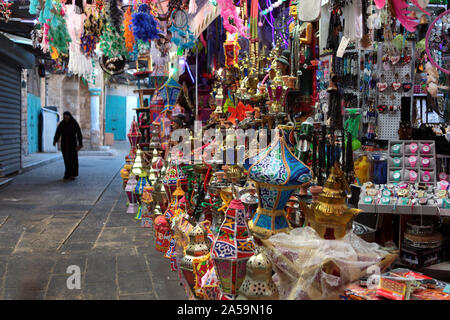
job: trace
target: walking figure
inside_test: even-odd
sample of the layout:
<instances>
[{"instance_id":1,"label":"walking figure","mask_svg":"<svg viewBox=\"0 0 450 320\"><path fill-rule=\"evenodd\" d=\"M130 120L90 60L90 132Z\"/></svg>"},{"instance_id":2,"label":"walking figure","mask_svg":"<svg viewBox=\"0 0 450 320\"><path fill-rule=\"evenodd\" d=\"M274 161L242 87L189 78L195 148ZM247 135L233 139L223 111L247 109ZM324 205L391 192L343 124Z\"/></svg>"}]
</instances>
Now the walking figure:
<instances>
[{"instance_id":1,"label":"walking figure","mask_svg":"<svg viewBox=\"0 0 450 320\"><path fill-rule=\"evenodd\" d=\"M54 138L53 144L54 147L61 136L61 150L64 158L65 170L64 179L69 179L74 180L78 175L78 156L77 152L83 147L82 143L83 139L80 127L76 120L73 117L70 112L66 111L63 115L63 120L59 124L56 131Z\"/></svg>"}]
</instances>

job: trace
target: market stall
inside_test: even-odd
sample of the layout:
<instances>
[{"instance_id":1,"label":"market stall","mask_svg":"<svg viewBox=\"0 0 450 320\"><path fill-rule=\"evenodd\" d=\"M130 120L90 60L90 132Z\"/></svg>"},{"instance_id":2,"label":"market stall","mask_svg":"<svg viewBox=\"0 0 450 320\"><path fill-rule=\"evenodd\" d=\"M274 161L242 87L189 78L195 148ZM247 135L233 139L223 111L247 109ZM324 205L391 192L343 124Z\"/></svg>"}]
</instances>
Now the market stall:
<instances>
[{"instance_id":1,"label":"market stall","mask_svg":"<svg viewBox=\"0 0 450 320\"><path fill-rule=\"evenodd\" d=\"M121 173L127 198L129 215L155 236L155 247L167 260L167 267L178 274L188 299L395 299L450 299L448 263L430 278L427 268L450 260L450 136L449 111L450 62L449 58L450 18L446 0L365 0L285 1L231 0L107 1L31 0L30 10L39 20L35 27L35 45L49 53L57 66L92 82L95 66L99 64L109 78L125 72L133 74L139 101L129 134L130 150Z\"/></svg>"}]
</instances>

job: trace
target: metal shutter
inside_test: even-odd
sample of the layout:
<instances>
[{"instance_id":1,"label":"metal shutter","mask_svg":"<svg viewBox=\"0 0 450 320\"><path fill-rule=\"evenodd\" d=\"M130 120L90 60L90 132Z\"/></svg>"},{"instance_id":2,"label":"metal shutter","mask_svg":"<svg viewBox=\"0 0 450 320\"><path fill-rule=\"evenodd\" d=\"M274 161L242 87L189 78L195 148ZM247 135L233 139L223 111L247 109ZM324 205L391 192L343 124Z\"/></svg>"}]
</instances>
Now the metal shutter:
<instances>
[{"instance_id":1,"label":"metal shutter","mask_svg":"<svg viewBox=\"0 0 450 320\"><path fill-rule=\"evenodd\" d=\"M11 63L6 59L0 56L0 176L4 176L20 170L21 164L21 76L19 66L12 62Z\"/></svg>"}]
</instances>

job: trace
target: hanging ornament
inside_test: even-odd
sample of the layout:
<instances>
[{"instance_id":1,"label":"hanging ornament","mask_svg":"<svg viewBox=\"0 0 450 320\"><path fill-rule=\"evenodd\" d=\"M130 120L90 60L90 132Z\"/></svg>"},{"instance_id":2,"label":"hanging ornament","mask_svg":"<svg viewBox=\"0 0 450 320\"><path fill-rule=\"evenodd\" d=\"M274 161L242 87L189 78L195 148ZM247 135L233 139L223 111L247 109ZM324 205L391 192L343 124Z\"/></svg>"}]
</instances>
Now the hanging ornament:
<instances>
[{"instance_id":1,"label":"hanging ornament","mask_svg":"<svg viewBox=\"0 0 450 320\"><path fill-rule=\"evenodd\" d=\"M243 26L243 20L240 18L235 5L234 4L233 0L216 0L221 9L221 15L223 19L223 25L225 30L232 34L239 33L243 38L248 38L248 27Z\"/></svg>"},{"instance_id":2,"label":"hanging ornament","mask_svg":"<svg viewBox=\"0 0 450 320\"><path fill-rule=\"evenodd\" d=\"M66 22L64 18L65 14L64 10L63 10L60 2L56 2L55 9L55 14L51 16L51 29L50 27L47 36L49 45L53 47L57 51L58 55L68 56L69 50L69 44L71 41L71 39L67 29ZM50 9L51 7L51 0L46 1L46 9L47 7L47 3L50 2Z\"/></svg>"},{"instance_id":3,"label":"hanging ornament","mask_svg":"<svg viewBox=\"0 0 450 320\"><path fill-rule=\"evenodd\" d=\"M149 8L147 4L141 4L139 7L138 12L132 14L133 33L136 39L141 40L145 42L152 40L158 39L160 31L157 28L157 23L153 16L149 14Z\"/></svg>"},{"instance_id":4,"label":"hanging ornament","mask_svg":"<svg viewBox=\"0 0 450 320\"><path fill-rule=\"evenodd\" d=\"M117 3L117 0L109 0L109 17L112 24L116 29L119 33L122 27L123 12L119 7Z\"/></svg>"},{"instance_id":5,"label":"hanging ornament","mask_svg":"<svg viewBox=\"0 0 450 320\"><path fill-rule=\"evenodd\" d=\"M279 297L277 288L272 279L272 264L265 254L262 251L252 256L248 261L246 265L246 276L239 290L239 294L236 300L278 300Z\"/></svg>"},{"instance_id":6,"label":"hanging ornament","mask_svg":"<svg viewBox=\"0 0 450 320\"><path fill-rule=\"evenodd\" d=\"M11 9L10 8L12 4L13 3L5 2L5 0L0 0L0 17L6 22L4 23L8 23L10 17L12 13ZM31 9L31 2L30 4L30 11ZM194 0L190 0L192 1Z\"/></svg>"},{"instance_id":7,"label":"hanging ornament","mask_svg":"<svg viewBox=\"0 0 450 320\"><path fill-rule=\"evenodd\" d=\"M124 31L125 45L128 51L128 52L132 52L134 48L135 41L133 31L132 19L131 10L131 5L126 12L124 18Z\"/></svg>"}]
</instances>

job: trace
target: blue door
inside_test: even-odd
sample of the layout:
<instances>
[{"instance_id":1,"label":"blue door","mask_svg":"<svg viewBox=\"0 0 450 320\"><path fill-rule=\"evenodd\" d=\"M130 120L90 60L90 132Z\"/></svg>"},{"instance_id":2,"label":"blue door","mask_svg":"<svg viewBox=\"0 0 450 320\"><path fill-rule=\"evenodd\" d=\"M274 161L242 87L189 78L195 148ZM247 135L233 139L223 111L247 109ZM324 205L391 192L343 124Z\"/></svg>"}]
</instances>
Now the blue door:
<instances>
[{"instance_id":1,"label":"blue door","mask_svg":"<svg viewBox=\"0 0 450 320\"><path fill-rule=\"evenodd\" d=\"M39 134L39 116L41 111L40 98L32 94L28 93L27 98L27 124L28 146L28 152L33 153L38 152Z\"/></svg>"},{"instance_id":2,"label":"blue door","mask_svg":"<svg viewBox=\"0 0 450 320\"><path fill-rule=\"evenodd\" d=\"M126 140L126 97L120 96L108 95L106 99L106 103L105 132L114 134L114 140Z\"/></svg>"}]
</instances>

